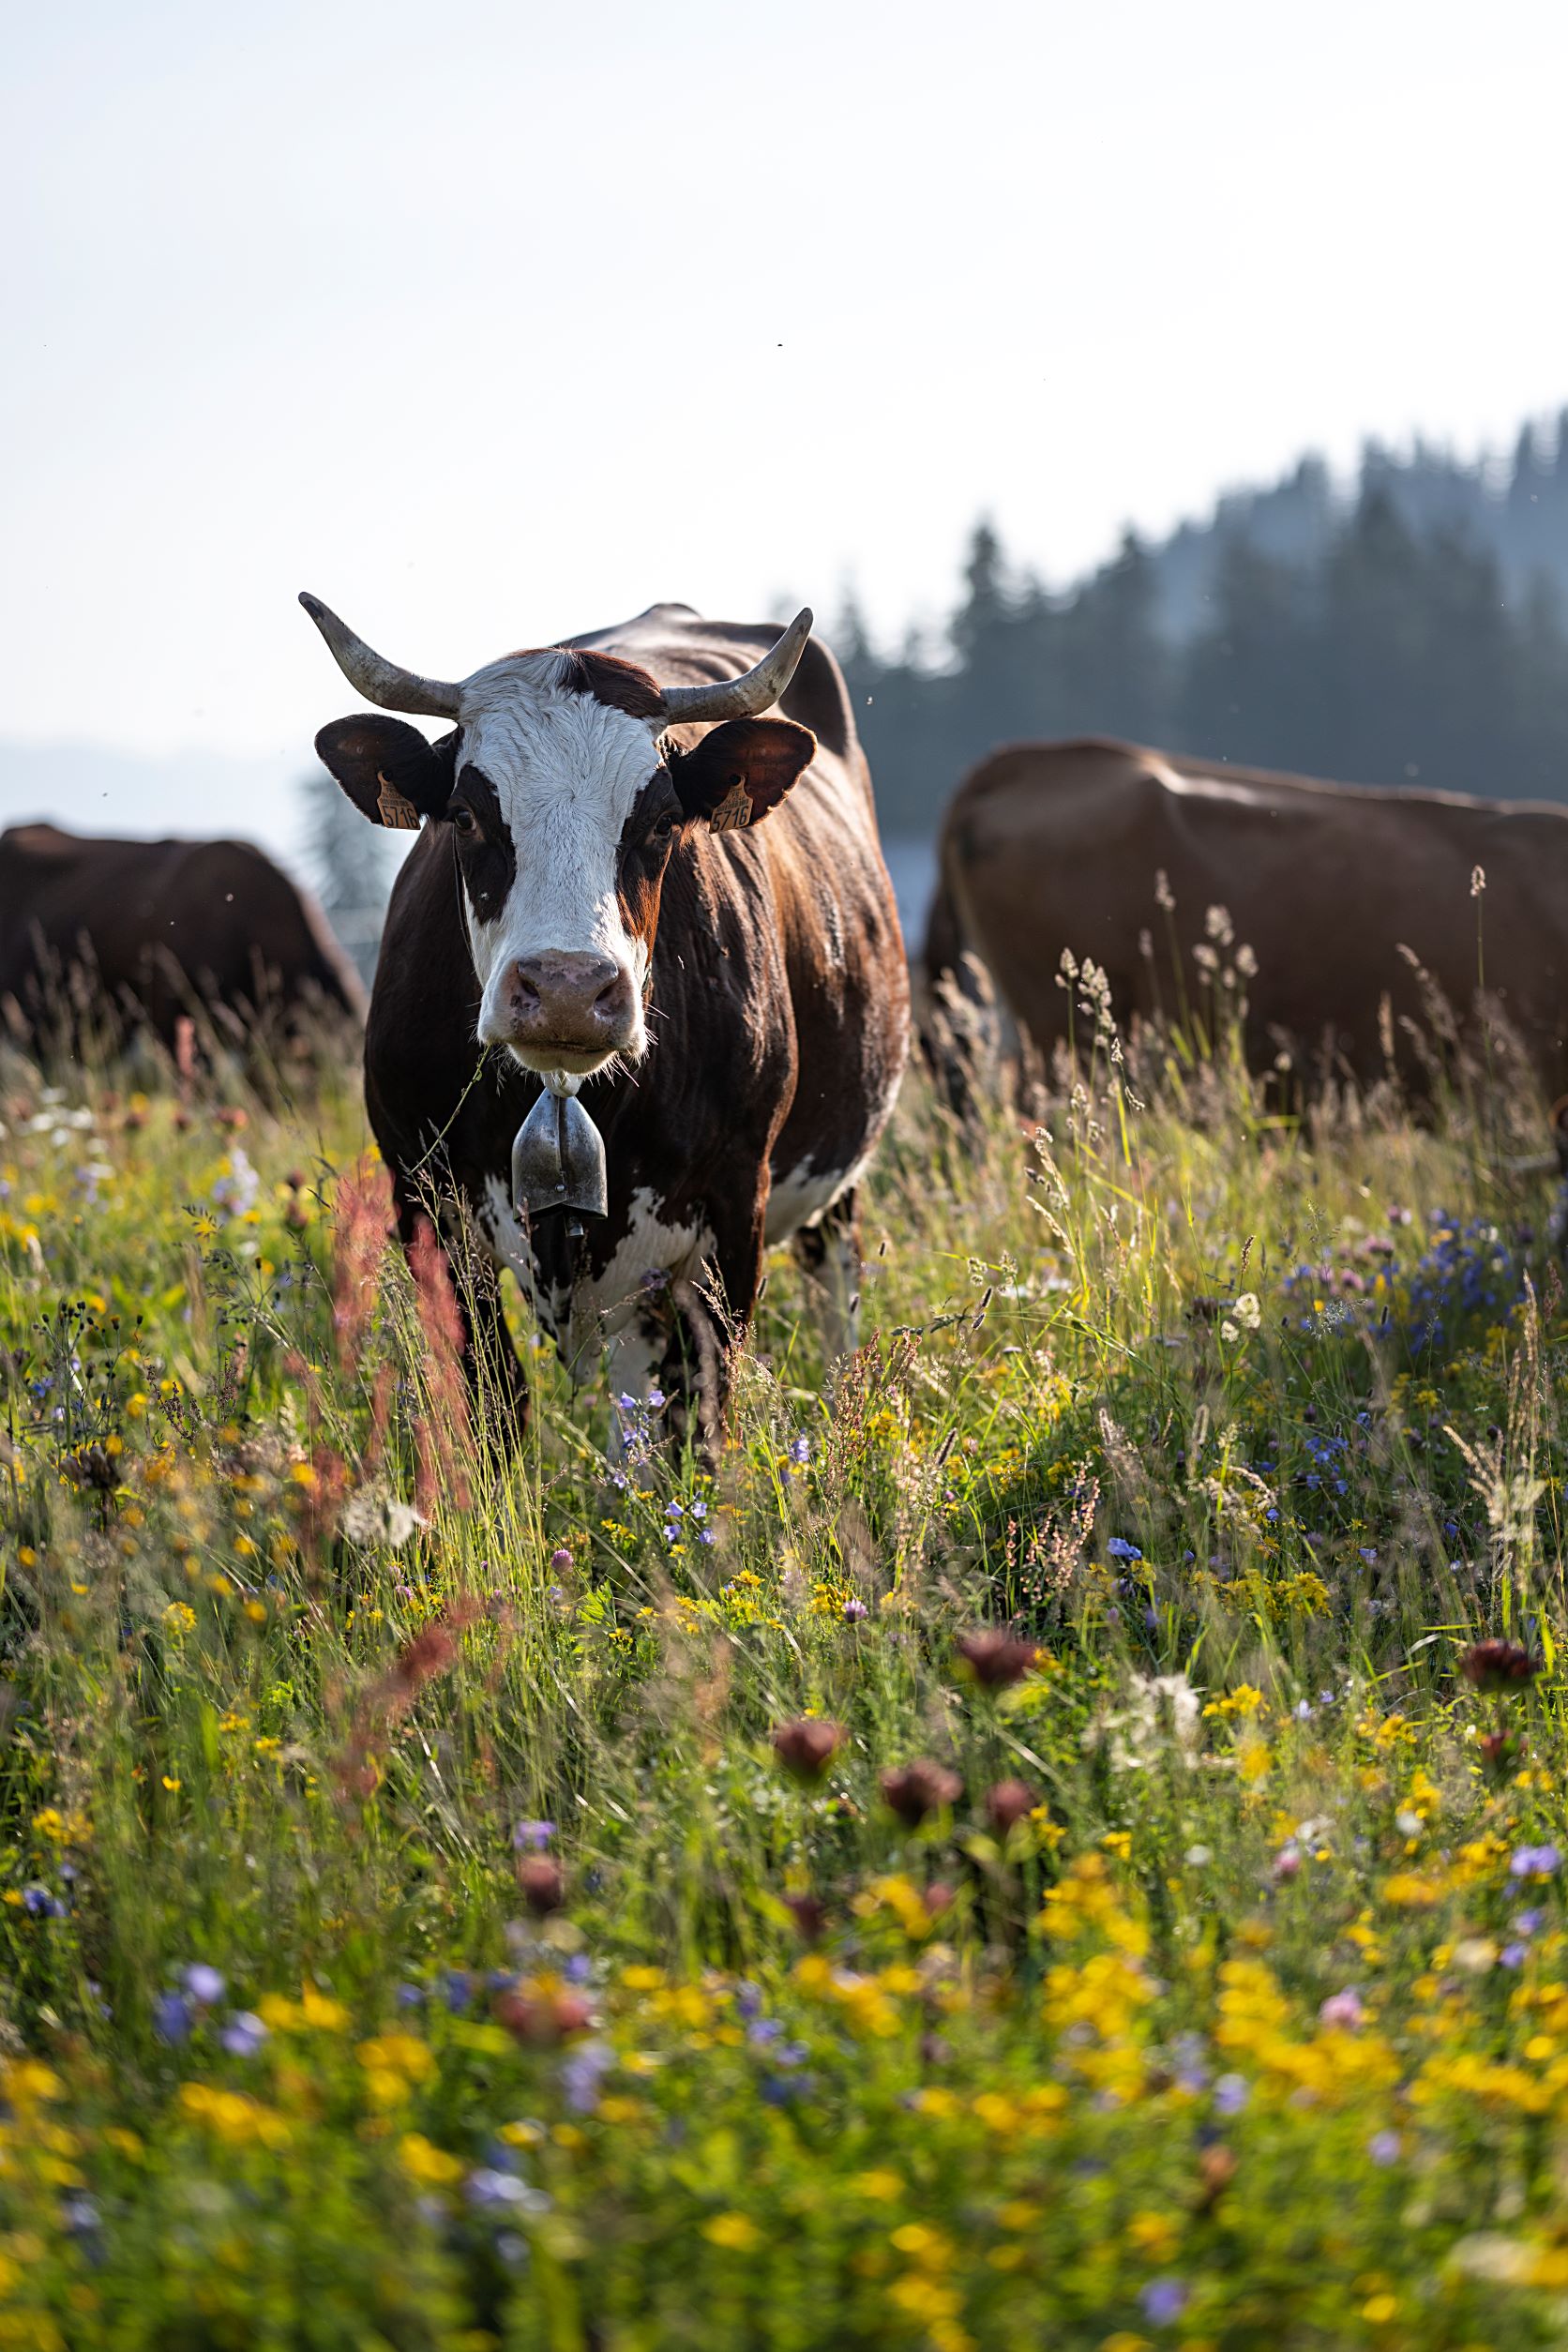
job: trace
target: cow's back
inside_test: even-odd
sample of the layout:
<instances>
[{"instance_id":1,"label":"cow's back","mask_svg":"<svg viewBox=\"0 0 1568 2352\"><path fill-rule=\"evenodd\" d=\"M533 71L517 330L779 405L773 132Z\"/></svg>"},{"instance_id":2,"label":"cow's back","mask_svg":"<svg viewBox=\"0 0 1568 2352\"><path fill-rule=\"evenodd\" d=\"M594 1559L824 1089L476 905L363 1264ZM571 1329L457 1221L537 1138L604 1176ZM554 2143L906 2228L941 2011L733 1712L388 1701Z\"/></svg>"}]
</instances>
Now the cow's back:
<instances>
[{"instance_id":1,"label":"cow's back","mask_svg":"<svg viewBox=\"0 0 1568 2352\"><path fill-rule=\"evenodd\" d=\"M1018 746L984 761L956 796L943 831L939 944L949 957L958 939L979 953L1018 1018L1045 1048L1065 1033L1071 996L1056 983L1063 949L1104 966L1120 1013L1169 1011L1208 988L1193 952L1206 942L1208 910L1222 906L1259 968L1246 985L1256 1057L1267 1060L1280 1035L1311 1051L1326 1037L1365 1076L1383 1066L1379 1005L1386 995L1395 1017L1424 1018L1419 985L1400 946L1411 948L1458 1010L1472 1000L1480 968L1472 870L1486 872L1485 976L1553 1085L1566 1076L1563 1017L1568 981L1568 812L1551 807L1363 789L1220 767L1107 741ZM1156 902L1156 876L1165 874L1173 909Z\"/></svg>"}]
</instances>

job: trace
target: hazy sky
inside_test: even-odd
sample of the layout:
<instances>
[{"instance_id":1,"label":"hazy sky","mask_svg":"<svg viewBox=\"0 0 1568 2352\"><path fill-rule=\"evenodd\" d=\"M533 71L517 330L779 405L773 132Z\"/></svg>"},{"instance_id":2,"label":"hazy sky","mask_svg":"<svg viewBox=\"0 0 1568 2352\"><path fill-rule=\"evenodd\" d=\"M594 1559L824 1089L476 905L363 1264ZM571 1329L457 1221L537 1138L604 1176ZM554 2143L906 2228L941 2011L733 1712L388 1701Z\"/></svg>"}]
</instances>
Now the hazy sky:
<instances>
[{"instance_id":1,"label":"hazy sky","mask_svg":"<svg viewBox=\"0 0 1568 2352\"><path fill-rule=\"evenodd\" d=\"M0 165L8 361L0 384L7 485L0 738L112 745L146 755L209 746L298 772L315 727L354 703L294 597L309 586L396 660L444 675L670 597L747 617L788 590L832 616L851 578L888 630L946 601L969 523L988 509L1015 552L1061 579L1105 552L1124 518L1154 530L1314 445L1349 461L1362 435L1424 431L1470 450L1568 398L1562 252L1568 17L1559 6L1409 0L814 0L529 5L78 0L8 15Z\"/></svg>"}]
</instances>

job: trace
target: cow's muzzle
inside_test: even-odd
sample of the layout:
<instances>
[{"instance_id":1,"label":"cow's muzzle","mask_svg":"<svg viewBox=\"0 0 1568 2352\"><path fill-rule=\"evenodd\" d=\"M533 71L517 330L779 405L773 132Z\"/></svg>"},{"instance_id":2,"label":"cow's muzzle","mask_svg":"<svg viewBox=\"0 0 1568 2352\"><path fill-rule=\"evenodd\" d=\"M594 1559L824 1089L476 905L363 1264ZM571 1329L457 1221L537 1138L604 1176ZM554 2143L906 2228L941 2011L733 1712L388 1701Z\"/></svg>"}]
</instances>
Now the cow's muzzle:
<instances>
[{"instance_id":1,"label":"cow's muzzle","mask_svg":"<svg viewBox=\"0 0 1568 2352\"><path fill-rule=\"evenodd\" d=\"M501 977L490 1013L481 1027L481 1042L505 1044L526 1067L541 1072L561 1070L585 1076L636 1044L639 1023L638 997L630 973L611 957L594 952L547 951L515 960Z\"/></svg>"}]
</instances>

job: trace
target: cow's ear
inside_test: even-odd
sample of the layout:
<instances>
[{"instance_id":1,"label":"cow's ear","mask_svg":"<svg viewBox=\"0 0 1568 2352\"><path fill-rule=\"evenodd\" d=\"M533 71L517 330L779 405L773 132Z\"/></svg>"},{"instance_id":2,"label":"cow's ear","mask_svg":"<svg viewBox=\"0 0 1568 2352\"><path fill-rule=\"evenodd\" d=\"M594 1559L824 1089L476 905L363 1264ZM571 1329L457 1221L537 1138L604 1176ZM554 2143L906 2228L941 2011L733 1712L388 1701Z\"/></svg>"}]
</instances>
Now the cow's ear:
<instances>
[{"instance_id":1,"label":"cow's ear","mask_svg":"<svg viewBox=\"0 0 1568 2352\"><path fill-rule=\"evenodd\" d=\"M451 798L458 735L455 731L432 746L417 729L389 716L367 714L342 718L324 727L314 739L317 755L353 803L373 822L394 829L417 830L421 818L442 814Z\"/></svg>"},{"instance_id":2,"label":"cow's ear","mask_svg":"<svg viewBox=\"0 0 1568 2352\"><path fill-rule=\"evenodd\" d=\"M747 827L761 821L782 799L815 755L817 740L809 729L787 719L746 718L716 725L690 751L676 754L671 763L673 782L687 819L705 818L714 832Z\"/></svg>"}]
</instances>

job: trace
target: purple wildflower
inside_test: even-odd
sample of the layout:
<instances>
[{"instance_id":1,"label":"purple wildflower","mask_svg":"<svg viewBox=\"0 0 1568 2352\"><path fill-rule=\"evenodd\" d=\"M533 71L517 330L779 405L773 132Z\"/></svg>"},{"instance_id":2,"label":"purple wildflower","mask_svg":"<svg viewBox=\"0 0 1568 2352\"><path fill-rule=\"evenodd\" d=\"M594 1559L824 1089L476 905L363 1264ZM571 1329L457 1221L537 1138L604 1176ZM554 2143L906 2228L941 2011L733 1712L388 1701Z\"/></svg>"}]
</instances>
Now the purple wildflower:
<instances>
[{"instance_id":1,"label":"purple wildflower","mask_svg":"<svg viewBox=\"0 0 1568 2352\"><path fill-rule=\"evenodd\" d=\"M1190 2290L1183 2281L1168 2277L1152 2281L1142 2290L1139 2299L1144 2315L1152 2324L1162 2325L1170 2324L1180 2317L1190 2298Z\"/></svg>"},{"instance_id":2,"label":"purple wildflower","mask_svg":"<svg viewBox=\"0 0 1568 2352\"><path fill-rule=\"evenodd\" d=\"M575 2046L564 2061L561 2070L562 2089L568 2106L578 2114L589 2112L596 2105L601 2077L614 2064L614 2053L603 2041L591 2040Z\"/></svg>"},{"instance_id":3,"label":"purple wildflower","mask_svg":"<svg viewBox=\"0 0 1568 2352\"><path fill-rule=\"evenodd\" d=\"M1510 1862L1510 1874L1515 1877L1550 1877L1560 1867L1561 1856L1558 1847L1550 1843L1533 1847L1524 1846L1516 1849Z\"/></svg>"}]
</instances>

